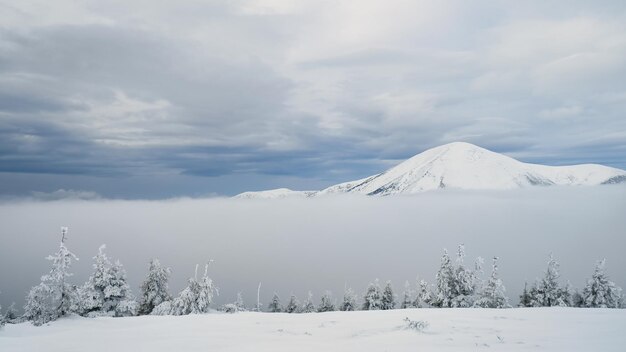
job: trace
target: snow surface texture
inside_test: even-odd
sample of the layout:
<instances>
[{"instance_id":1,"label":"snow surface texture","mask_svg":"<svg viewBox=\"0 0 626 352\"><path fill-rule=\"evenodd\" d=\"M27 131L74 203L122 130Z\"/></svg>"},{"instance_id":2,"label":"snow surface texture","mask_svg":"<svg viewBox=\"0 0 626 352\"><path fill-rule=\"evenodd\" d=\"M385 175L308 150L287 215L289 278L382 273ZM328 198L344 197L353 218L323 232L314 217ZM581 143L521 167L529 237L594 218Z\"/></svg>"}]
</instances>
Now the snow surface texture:
<instances>
[{"instance_id":1,"label":"snow surface texture","mask_svg":"<svg viewBox=\"0 0 626 352\"><path fill-rule=\"evenodd\" d=\"M374 195L410 194L446 188L473 190L494 190L511 189L538 186L566 185L571 186L604 184L626 182L626 171L597 164L589 164L566 166L549 166L525 163L471 144L462 142L455 142L427 150L382 173L358 180L335 185L318 192L300 192L287 189L281 189L259 192L248 192L235 196L241 198L281 198L293 196L307 197L326 194L351 193Z\"/></svg>"},{"instance_id":2,"label":"snow surface texture","mask_svg":"<svg viewBox=\"0 0 626 352\"><path fill-rule=\"evenodd\" d=\"M484 350L507 351L623 351L626 347L626 335L622 332L626 322L626 310L615 309L547 308L528 308L524 309L417 309L382 311L333 312L304 314L264 313L210 314L182 316L147 316L124 318L66 318L41 327L35 327L28 323L5 326L0 332L0 351L24 352L29 351L118 351L307 351L473 351ZM429 323L423 331L409 328L406 319Z\"/></svg>"}]
</instances>

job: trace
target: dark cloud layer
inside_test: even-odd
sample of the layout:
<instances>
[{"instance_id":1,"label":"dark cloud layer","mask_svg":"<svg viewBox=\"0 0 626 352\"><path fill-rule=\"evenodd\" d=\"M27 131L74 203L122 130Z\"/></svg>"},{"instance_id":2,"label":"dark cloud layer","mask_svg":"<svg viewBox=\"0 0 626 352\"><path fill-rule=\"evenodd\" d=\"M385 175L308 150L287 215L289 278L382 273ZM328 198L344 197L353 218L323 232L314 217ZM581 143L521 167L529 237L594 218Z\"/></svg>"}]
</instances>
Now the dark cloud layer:
<instances>
[{"instance_id":1,"label":"dark cloud layer","mask_svg":"<svg viewBox=\"0 0 626 352\"><path fill-rule=\"evenodd\" d=\"M621 2L539 2L503 6L491 3L397 1L388 4L366 1L346 1L335 5L313 1L258 1L158 4L143 1L115 2L106 6L98 2L48 4L40 1L1 3L0 58L0 181L5 184L25 174L22 182L0 188L4 195L86 189L110 197L130 189L126 197L159 197L205 193L231 194L272 185L271 176L294 188L314 188L376 173L429 147L462 139L526 161L551 164L601 163L626 169L626 93L623 83L626 78L626 10ZM157 190L132 191L139 178ZM184 186L190 178L199 190L194 192ZM59 175L79 175L59 184Z\"/></svg>"}]
</instances>

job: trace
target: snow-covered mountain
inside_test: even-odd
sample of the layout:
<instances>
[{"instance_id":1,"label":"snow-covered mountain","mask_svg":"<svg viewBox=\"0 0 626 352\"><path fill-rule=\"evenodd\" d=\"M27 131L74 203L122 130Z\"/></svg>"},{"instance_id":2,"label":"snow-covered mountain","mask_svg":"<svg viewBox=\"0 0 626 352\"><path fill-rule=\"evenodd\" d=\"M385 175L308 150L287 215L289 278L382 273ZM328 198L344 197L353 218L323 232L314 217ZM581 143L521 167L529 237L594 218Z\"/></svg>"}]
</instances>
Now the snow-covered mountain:
<instances>
[{"instance_id":1,"label":"snow-covered mountain","mask_svg":"<svg viewBox=\"0 0 626 352\"><path fill-rule=\"evenodd\" d=\"M588 164L565 166L552 166L524 163L504 155L496 153L469 143L455 142L430 149L419 154L382 173L358 180L347 182L332 186L318 192L301 192L284 189L260 192L247 192L237 196L247 198L274 198L290 196L316 196L325 194L352 193L375 195L409 194L445 188L476 190L496 190L520 188L534 186L569 185L595 185L626 182L626 171L597 164Z\"/></svg>"}]
</instances>

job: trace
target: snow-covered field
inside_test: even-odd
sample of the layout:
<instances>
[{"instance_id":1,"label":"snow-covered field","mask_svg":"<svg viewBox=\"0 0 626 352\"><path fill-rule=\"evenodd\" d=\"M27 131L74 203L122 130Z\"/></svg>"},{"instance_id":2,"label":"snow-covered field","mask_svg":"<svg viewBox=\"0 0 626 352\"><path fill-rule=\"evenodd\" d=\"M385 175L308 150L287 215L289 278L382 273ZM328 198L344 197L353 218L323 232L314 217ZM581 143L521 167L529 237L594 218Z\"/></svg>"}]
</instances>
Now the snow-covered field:
<instances>
[{"instance_id":1,"label":"snow-covered field","mask_svg":"<svg viewBox=\"0 0 626 352\"><path fill-rule=\"evenodd\" d=\"M0 351L117 351L299 351L472 351L483 350L508 351L626 351L626 310L618 309L544 308L520 309L418 309L383 311L336 312L306 314L262 313L213 314L181 316L148 316L125 318L66 318L41 327L35 327L27 323L5 326L0 332ZM426 320L430 325L422 332L406 329L405 317L414 320Z\"/></svg>"}]
</instances>

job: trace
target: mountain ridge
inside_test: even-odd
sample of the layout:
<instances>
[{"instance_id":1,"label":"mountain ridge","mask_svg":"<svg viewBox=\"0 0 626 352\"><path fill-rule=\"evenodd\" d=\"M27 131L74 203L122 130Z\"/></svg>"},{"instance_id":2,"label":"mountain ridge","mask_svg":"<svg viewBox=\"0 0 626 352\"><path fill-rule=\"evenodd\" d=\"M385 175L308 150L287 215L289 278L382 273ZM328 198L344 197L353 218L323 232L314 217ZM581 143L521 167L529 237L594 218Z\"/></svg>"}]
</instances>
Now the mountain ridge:
<instances>
[{"instance_id":1,"label":"mountain ridge","mask_svg":"<svg viewBox=\"0 0 626 352\"><path fill-rule=\"evenodd\" d=\"M451 142L422 152L381 173L360 179L337 184L318 191L294 191L287 189L282 189L257 192L246 192L236 196L238 198L281 198L295 196L310 197L328 194L355 193L376 196L400 194L410 194L446 188L476 190L487 190L510 189L538 186L568 185L572 186L626 183L626 171L598 164L585 164L562 166L551 166L521 162L515 159L466 142Z\"/></svg>"}]
</instances>

